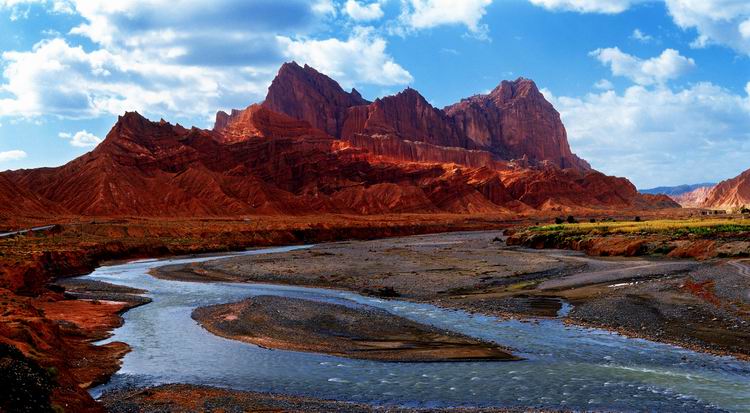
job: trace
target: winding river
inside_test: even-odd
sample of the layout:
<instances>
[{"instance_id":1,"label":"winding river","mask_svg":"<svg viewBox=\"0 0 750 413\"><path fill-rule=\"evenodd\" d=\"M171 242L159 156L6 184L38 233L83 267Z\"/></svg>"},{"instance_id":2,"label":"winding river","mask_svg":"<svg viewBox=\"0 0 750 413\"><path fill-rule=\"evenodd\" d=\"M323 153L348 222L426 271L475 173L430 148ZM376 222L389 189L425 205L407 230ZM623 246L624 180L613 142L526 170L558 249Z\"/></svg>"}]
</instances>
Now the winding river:
<instances>
[{"instance_id":1,"label":"winding river","mask_svg":"<svg viewBox=\"0 0 750 413\"><path fill-rule=\"evenodd\" d=\"M147 290L154 302L131 310L124 315L125 322L108 341L124 341L133 348L125 357L121 370L106 384L91 390L95 397L108 390L129 385L145 386L169 383L191 383L245 390L273 392L341 400L420 407L463 406L513 406L563 408L589 410L704 412L709 411L750 411L750 364L727 357L719 357L639 339L632 339L604 331L566 326L559 320L509 321L416 303L367 297L349 292L277 285L185 282L160 280L147 275L150 269L158 266L218 259L214 256L185 259L145 260L99 268L86 278ZM407 364L345 359L326 355L265 349L211 335L190 318L192 310L199 306L231 302L259 294L295 297L328 302L371 305L414 320L509 346L527 360L516 362ZM244 252L231 255L278 253L306 247L285 247Z\"/></svg>"}]
</instances>

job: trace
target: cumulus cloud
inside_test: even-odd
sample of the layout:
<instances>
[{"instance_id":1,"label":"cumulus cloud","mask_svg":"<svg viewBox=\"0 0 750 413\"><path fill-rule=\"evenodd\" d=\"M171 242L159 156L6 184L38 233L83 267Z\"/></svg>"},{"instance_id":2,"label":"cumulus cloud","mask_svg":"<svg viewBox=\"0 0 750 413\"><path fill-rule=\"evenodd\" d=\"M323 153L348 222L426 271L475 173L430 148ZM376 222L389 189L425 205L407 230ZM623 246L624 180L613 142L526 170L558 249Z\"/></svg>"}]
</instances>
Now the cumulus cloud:
<instances>
[{"instance_id":1,"label":"cumulus cloud","mask_svg":"<svg viewBox=\"0 0 750 413\"><path fill-rule=\"evenodd\" d=\"M102 139L95 135L86 131L87 130L81 130L74 134L63 132L59 133L58 135L60 138L68 140L70 144L75 147L88 148L97 146L98 144L102 142Z\"/></svg>"},{"instance_id":2,"label":"cumulus cloud","mask_svg":"<svg viewBox=\"0 0 750 413\"><path fill-rule=\"evenodd\" d=\"M408 30L415 30L426 29L444 25L464 25L475 37L486 38L488 29L486 25L480 23L482 18L486 13L487 8L493 0L464 0L460 1L448 0L402 0L402 13L399 19L400 23Z\"/></svg>"},{"instance_id":3,"label":"cumulus cloud","mask_svg":"<svg viewBox=\"0 0 750 413\"><path fill-rule=\"evenodd\" d=\"M405 84L414 80L411 74L405 69L395 62L393 58L386 53L386 40L376 35L372 28L356 28L348 39L344 41L336 39L317 40L313 39L293 39L286 37L279 38L285 49L287 58L293 60L310 65L336 79L346 87L351 87L357 80L380 85L392 85Z\"/></svg>"},{"instance_id":4,"label":"cumulus cloud","mask_svg":"<svg viewBox=\"0 0 750 413\"><path fill-rule=\"evenodd\" d=\"M373 2L368 4L363 4L356 0L347 0L344 7L346 14L352 19L358 21L363 21L376 20L382 18L384 15L380 1Z\"/></svg>"},{"instance_id":5,"label":"cumulus cloud","mask_svg":"<svg viewBox=\"0 0 750 413\"><path fill-rule=\"evenodd\" d=\"M623 52L618 47L593 50L590 54L603 64L609 66L613 75L626 77L641 85L661 84L669 80L677 78L695 67L694 59L682 56L675 49L665 49L660 56L647 59L641 59L637 57Z\"/></svg>"},{"instance_id":6,"label":"cumulus cloud","mask_svg":"<svg viewBox=\"0 0 750 413\"><path fill-rule=\"evenodd\" d=\"M88 53L82 47L70 45L65 39L42 40L28 52L4 52L2 58L6 65L3 75L7 82L0 87L9 97L0 99L0 116L9 116L29 118L45 115L50 115L67 118L91 118L107 114L120 114L129 109L158 115L168 113L183 116L199 116L214 112L220 99L239 95L256 97L263 94L265 83L259 83L252 72L219 68L182 65L151 61L138 53L112 52L102 48Z\"/></svg>"},{"instance_id":7,"label":"cumulus cloud","mask_svg":"<svg viewBox=\"0 0 750 413\"><path fill-rule=\"evenodd\" d=\"M27 152L20 150L12 150L8 151L4 151L0 152L0 162L5 162L19 160L23 159L27 157Z\"/></svg>"},{"instance_id":8,"label":"cumulus cloud","mask_svg":"<svg viewBox=\"0 0 750 413\"><path fill-rule=\"evenodd\" d=\"M594 86L596 89L603 90L610 90L614 88L614 86L610 80L606 79L601 79L595 83Z\"/></svg>"},{"instance_id":9,"label":"cumulus cloud","mask_svg":"<svg viewBox=\"0 0 750 413\"><path fill-rule=\"evenodd\" d=\"M530 0L531 3L545 8L550 10L561 11L572 11L584 13L602 13L611 14L620 13L626 10L635 4L643 2L645 0Z\"/></svg>"},{"instance_id":10,"label":"cumulus cloud","mask_svg":"<svg viewBox=\"0 0 750 413\"><path fill-rule=\"evenodd\" d=\"M15 20L28 18L32 6L45 6L51 13L62 13L69 14L74 12L73 6L69 0L0 0L0 10L6 9L11 11L10 15L10 19L15 21Z\"/></svg>"},{"instance_id":11,"label":"cumulus cloud","mask_svg":"<svg viewBox=\"0 0 750 413\"><path fill-rule=\"evenodd\" d=\"M288 58L305 61L334 76L342 73L349 84L369 83L387 85L410 82L413 78L386 52L387 42L366 29L358 29L346 40L310 36L336 11L337 4L329 0L288 0L281 2L274 0L226 0L214 2L187 0L68 0L83 20L64 38L58 37L41 41L30 50L2 53L3 77L0 81L0 116L33 117L48 115L69 118L92 118L107 114L120 114L127 110L136 110L148 116L199 118L207 119L220 107L239 107L262 98L279 65ZM76 34L90 39L94 44L85 49L73 43ZM50 0L1 0L10 5L9 1L52 4ZM302 50L305 45L321 50Z\"/></svg>"},{"instance_id":12,"label":"cumulus cloud","mask_svg":"<svg viewBox=\"0 0 750 413\"><path fill-rule=\"evenodd\" d=\"M313 11L319 14L324 15L329 15L334 16L337 14L336 7L332 0L317 0L312 7Z\"/></svg>"},{"instance_id":13,"label":"cumulus cloud","mask_svg":"<svg viewBox=\"0 0 750 413\"><path fill-rule=\"evenodd\" d=\"M635 40L639 41L643 43L648 43L652 41L653 41L653 37L641 31L640 29L636 28L633 32L630 37Z\"/></svg>"},{"instance_id":14,"label":"cumulus cloud","mask_svg":"<svg viewBox=\"0 0 750 413\"><path fill-rule=\"evenodd\" d=\"M650 88L636 85L627 89L621 94L611 91L589 94L581 98L557 97L545 90L546 95L560 112L569 134L571 145L578 154L592 162L594 167L607 173L630 178L640 187L699 182L726 179L748 168L750 151L750 83L745 94L737 94L706 81L681 90L672 90L666 87Z\"/></svg>"},{"instance_id":15,"label":"cumulus cloud","mask_svg":"<svg viewBox=\"0 0 750 413\"><path fill-rule=\"evenodd\" d=\"M697 47L704 47L711 44L725 45L745 54L750 54L750 2L734 0L666 0L667 7L676 24L684 29L695 28L700 36L692 44Z\"/></svg>"}]
</instances>

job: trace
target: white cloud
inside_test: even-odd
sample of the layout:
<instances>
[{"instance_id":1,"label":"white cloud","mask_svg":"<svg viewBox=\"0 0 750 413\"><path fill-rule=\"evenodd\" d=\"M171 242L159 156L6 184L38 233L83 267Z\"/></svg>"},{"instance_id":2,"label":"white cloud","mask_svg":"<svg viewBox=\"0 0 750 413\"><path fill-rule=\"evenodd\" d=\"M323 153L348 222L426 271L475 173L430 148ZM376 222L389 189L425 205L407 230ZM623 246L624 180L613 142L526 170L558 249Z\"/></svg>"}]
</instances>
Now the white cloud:
<instances>
[{"instance_id":1,"label":"white cloud","mask_svg":"<svg viewBox=\"0 0 750 413\"><path fill-rule=\"evenodd\" d=\"M602 13L611 14L620 13L626 10L635 4L643 2L645 0L530 0L532 4L543 7L550 10L561 11L572 11L584 13Z\"/></svg>"},{"instance_id":2,"label":"white cloud","mask_svg":"<svg viewBox=\"0 0 750 413\"><path fill-rule=\"evenodd\" d=\"M743 39L750 39L750 18L749 18L743 22L739 25L740 34L742 35Z\"/></svg>"},{"instance_id":3,"label":"white cloud","mask_svg":"<svg viewBox=\"0 0 750 413\"><path fill-rule=\"evenodd\" d=\"M31 118L45 116L72 118L89 118L135 110L151 117L209 119L219 107L240 107L261 99L281 63L290 58L298 58L334 76L341 72L349 84L371 83L381 85L404 84L413 79L386 51L386 41L366 30L356 29L348 40L309 37L341 3L330 1L278 0L225 0L214 2L187 0L69 0L84 22L72 29L70 34L84 36L95 43L85 49L72 42L76 37L46 39L36 44L31 50L2 53L0 87L0 116ZM9 1L53 4L48 0L0 0L4 6L12 6ZM320 47L320 50L302 50L303 45ZM162 12L180 9L175 14Z\"/></svg>"},{"instance_id":4,"label":"white cloud","mask_svg":"<svg viewBox=\"0 0 750 413\"><path fill-rule=\"evenodd\" d=\"M677 25L684 29L695 29L699 34L692 44L695 47L704 47L715 44L729 47L741 53L750 55L750 1L742 0L664 0L668 11ZM583 13L603 13L614 14L623 12L639 3L644 3L656 0L528 0L532 3L550 10L565 11L573 11Z\"/></svg>"},{"instance_id":5,"label":"white cloud","mask_svg":"<svg viewBox=\"0 0 750 413\"><path fill-rule=\"evenodd\" d=\"M640 29L636 28L633 32L630 37L635 40L639 41L643 43L648 43L652 41L653 37L641 31Z\"/></svg>"},{"instance_id":6,"label":"white cloud","mask_svg":"<svg viewBox=\"0 0 750 413\"><path fill-rule=\"evenodd\" d=\"M677 25L685 29L692 28L696 29L699 35L693 44L697 47L704 47L711 44L718 44L728 46L741 53L750 54L750 6L750 2L742 0L666 0L668 10Z\"/></svg>"},{"instance_id":7,"label":"white cloud","mask_svg":"<svg viewBox=\"0 0 750 413\"><path fill-rule=\"evenodd\" d=\"M594 86L596 89L603 90L609 90L614 89L614 84L613 86L612 82L607 79L601 79L595 83Z\"/></svg>"},{"instance_id":8,"label":"white cloud","mask_svg":"<svg viewBox=\"0 0 750 413\"><path fill-rule=\"evenodd\" d=\"M32 6L45 6L47 10L53 13L62 13L69 14L74 12L73 7L69 0L0 0L0 10L7 9L11 11L10 18L12 20L16 20L28 18Z\"/></svg>"},{"instance_id":9,"label":"white cloud","mask_svg":"<svg viewBox=\"0 0 750 413\"><path fill-rule=\"evenodd\" d=\"M682 56L675 49L666 49L659 56L644 60L623 52L618 47L593 50L590 55L598 59L601 63L610 67L613 75L626 77L641 85L660 84L672 79L679 77L695 67L694 59Z\"/></svg>"},{"instance_id":10,"label":"white cloud","mask_svg":"<svg viewBox=\"0 0 750 413\"><path fill-rule=\"evenodd\" d=\"M75 147L87 148L94 147L103 141L102 139L95 135L86 131L87 130L82 130L73 134L62 132L57 135L61 138L68 140L71 145Z\"/></svg>"},{"instance_id":11,"label":"white cloud","mask_svg":"<svg viewBox=\"0 0 750 413\"><path fill-rule=\"evenodd\" d=\"M362 4L356 0L347 0L344 7L345 12L354 20L359 21L365 21L376 20L382 18L384 14L383 10L382 10L380 1L367 4Z\"/></svg>"},{"instance_id":12,"label":"white cloud","mask_svg":"<svg viewBox=\"0 0 750 413\"><path fill-rule=\"evenodd\" d=\"M426 29L444 25L464 25L475 36L479 38L487 38L488 27L480 23L482 18L486 13L487 7L491 4L492 0L402 0L402 13L399 19L400 23L408 30L415 30Z\"/></svg>"},{"instance_id":13,"label":"white cloud","mask_svg":"<svg viewBox=\"0 0 750 413\"><path fill-rule=\"evenodd\" d=\"M561 114L574 150L597 168L607 173L631 178L638 187L645 187L718 180L733 176L750 166L750 83L744 95L735 93L711 83L700 83L681 90L672 90L665 87L649 88L633 85L621 94L611 91L590 94L580 98L558 97L545 93Z\"/></svg>"},{"instance_id":14,"label":"white cloud","mask_svg":"<svg viewBox=\"0 0 750 413\"><path fill-rule=\"evenodd\" d=\"M332 0L318 0L312 7L314 12L323 15L330 15L334 16L337 14L336 7Z\"/></svg>"},{"instance_id":15,"label":"white cloud","mask_svg":"<svg viewBox=\"0 0 750 413\"><path fill-rule=\"evenodd\" d=\"M386 41L375 34L372 28L355 28L347 41L335 39L320 40L310 39L293 39L286 37L279 37L280 42L285 45L286 56L290 59L307 64L336 79L345 87L350 87L357 81L387 86L405 84L414 80L411 74L405 69L395 62L393 58L386 53Z\"/></svg>"},{"instance_id":16,"label":"white cloud","mask_svg":"<svg viewBox=\"0 0 750 413\"><path fill-rule=\"evenodd\" d=\"M0 152L0 162L5 162L19 160L23 159L27 157L27 153L21 150L12 150L8 151L4 151Z\"/></svg>"},{"instance_id":17,"label":"white cloud","mask_svg":"<svg viewBox=\"0 0 750 413\"><path fill-rule=\"evenodd\" d=\"M0 115L27 118L49 115L67 118L91 118L107 114L120 114L128 110L135 110L156 115L169 114L183 116L206 116L220 106L218 101L233 94L244 95L245 100L262 96L266 82L258 82L253 73L233 68L229 69L171 64L152 61L140 54L121 51L114 53L104 49L87 52L80 46L72 46L62 39L43 40L27 52L4 52L2 58L6 65L3 75L8 82L0 85L0 89L12 96L0 100Z\"/></svg>"}]
</instances>

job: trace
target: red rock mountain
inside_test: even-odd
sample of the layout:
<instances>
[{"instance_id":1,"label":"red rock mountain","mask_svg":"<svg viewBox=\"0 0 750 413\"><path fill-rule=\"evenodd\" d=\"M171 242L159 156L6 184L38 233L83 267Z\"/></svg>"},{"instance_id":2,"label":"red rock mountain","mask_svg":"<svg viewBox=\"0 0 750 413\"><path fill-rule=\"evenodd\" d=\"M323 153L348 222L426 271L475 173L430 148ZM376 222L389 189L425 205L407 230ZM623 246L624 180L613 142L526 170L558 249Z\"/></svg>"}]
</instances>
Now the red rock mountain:
<instances>
[{"instance_id":1,"label":"red rock mountain","mask_svg":"<svg viewBox=\"0 0 750 413\"><path fill-rule=\"evenodd\" d=\"M728 180L722 181L710 190L706 196L701 206L709 208L732 210L739 209L745 207L750 207L750 169L736 177Z\"/></svg>"},{"instance_id":2,"label":"red rock mountain","mask_svg":"<svg viewBox=\"0 0 750 413\"><path fill-rule=\"evenodd\" d=\"M230 113L218 112L213 130L189 129L162 121L153 123L136 113L125 113L97 148L61 167L0 172L0 189L9 202L1 202L0 213L5 215L76 214L92 216L233 216L251 214L286 214L331 213L370 214L409 212L488 213L591 208L618 209L676 206L641 196L627 179L604 176L570 153L559 117L528 80L505 83L489 95L471 98L445 111L434 108L411 88L397 95L367 102L355 91L346 93L336 82L310 68L286 63L270 87L266 102ZM527 153L521 148L533 144ZM516 155L523 160L509 162ZM468 132L487 130L487 134Z\"/></svg>"},{"instance_id":3,"label":"red rock mountain","mask_svg":"<svg viewBox=\"0 0 750 413\"><path fill-rule=\"evenodd\" d=\"M670 199L671 198L685 208L698 208L702 206L708 195L713 188L712 186L702 186L687 192L676 195L670 195Z\"/></svg>"},{"instance_id":4,"label":"red rock mountain","mask_svg":"<svg viewBox=\"0 0 750 413\"><path fill-rule=\"evenodd\" d=\"M30 191L19 185L7 176L0 174L0 219L8 219L17 216L22 216L26 214L35 215L58 214L65 211L57 205Z\"/></svg>"},{"instance_id":5,"label":"red rock mountain","mask_svg":"<svg viewBox=\"0 0 750 413\"><path fill-rule=\"evenodd\" d=\"M348 108L369 103L354 89L349 93L345 92L337 82L306 65L304 68L295 63L287 63L282 66L269 88L269 92L262 106L276 112L286 114L294 118L307 121L315 128L322 130L335 137L339 136L346 117Z\"/></svg>"},{"instance_id":6,"label":"red rock mountain","mask_svg":"<svg viewBox=\"0 0 750 413\"><path fill-rule=\"evenodd\" d=\"M528 79L520 78L515 81L504 81L488 95L477 95L445 108L446 113L452 118L462 134L481 147L504 159L516 159L525 157L534 162L547 161L562 168L571 168L583 170L591 169L590 165L572 153L567 138L567 134L558 113L539 91L534 82Z\"/></svg>"},{"instance_id":7,"label":"red rock mountain","mask_svg":"<svg viewBox=\"0 0 750 413\"><path fill-rule=\"evenodd\" d=\"M562 168L590 169L590 165L573 154L570 149L565 129L558 113L539 91L533 81L521 78L513 82L504 81L488 95L477 95L441 110L433 107L416 91L409 88L396 95L383 98L371 103L363 100L358 92L347 93L333 80L307 66L301 67L293 62L283 65L278 76L271 85L263 106L297 119L304 120L338 138L363 144L369 138L396 138L401 141L416 142L436 146L489 152L497 160L525 159L535 164L545 161ZM370 147L380 146L384 155L388 155L387 144L369 143ZM399 150L394 149L394 157L404 159Z\"/></svg>"}]
</instances>

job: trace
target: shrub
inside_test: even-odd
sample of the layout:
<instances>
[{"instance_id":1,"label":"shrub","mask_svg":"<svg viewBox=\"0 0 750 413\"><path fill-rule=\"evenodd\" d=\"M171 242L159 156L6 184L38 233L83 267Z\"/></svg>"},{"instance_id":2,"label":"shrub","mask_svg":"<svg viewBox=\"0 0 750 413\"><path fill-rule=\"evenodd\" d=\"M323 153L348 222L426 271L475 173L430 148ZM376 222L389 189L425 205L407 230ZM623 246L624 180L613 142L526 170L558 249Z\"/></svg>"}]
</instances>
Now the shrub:
<instances>
[{"instance_id":1,"label":"shrub","mask_svg":"<svg viewBox=\"0 0 750 413\"><path fill-rule=\"evenodd\" d=\"M571 215L572 216L568 216L566 222L572 224L577 223L576 219Z\"/></svg>"},{"instance_id":2,"label":"shrub","mask_svg":"<svg viewBox=\"0 0 750 413\"><path fill-rule=\"evenodd\" d=\"M0 343L0 412L53 412L50 402L50 398L53 387L53 379L52 374L57 374L41 367L34 361L24 356L19 350L12 346Z\"/></svg>"},{"instance_id":3,"label":"shrub","mask_svg":"<svg viewBox=\"0 0 750 413\"><path fill-rule=\"evenodd\" d=\"M562 224L564 222L563 218L559 217L555 218L555 224L558 225Z\"/></svg>"},{"instance_id":4,"label":"shrub","mask_svg":"<svg viewBox=\"0 0 750 413\"><path fill-rule=\"evenodd\" d=\"M636 221L634 222L641 222L641 218L640 216L636 216L634 220Z\"/></svg>"}]
</instances>

